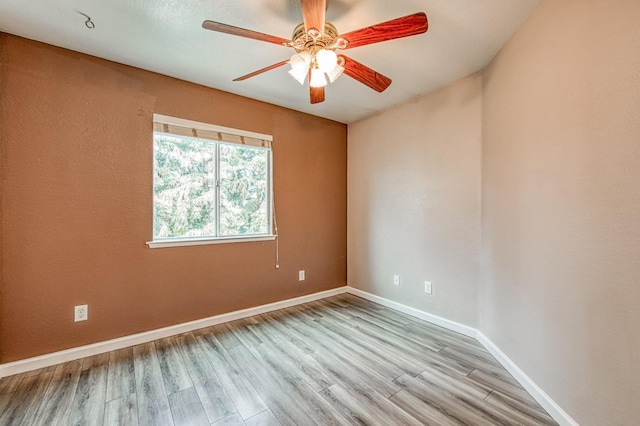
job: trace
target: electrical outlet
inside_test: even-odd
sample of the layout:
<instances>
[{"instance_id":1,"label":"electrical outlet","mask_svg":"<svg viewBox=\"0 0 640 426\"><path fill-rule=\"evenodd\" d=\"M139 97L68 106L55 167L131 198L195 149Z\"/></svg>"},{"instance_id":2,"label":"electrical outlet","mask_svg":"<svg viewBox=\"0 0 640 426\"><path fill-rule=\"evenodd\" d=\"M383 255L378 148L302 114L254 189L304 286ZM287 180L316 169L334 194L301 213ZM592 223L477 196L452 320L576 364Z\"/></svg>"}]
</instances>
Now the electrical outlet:
<instances>
[{"instance_id":1,"label":"electrical outlet","mask_svg":"<svg viewBox=\"0 0 640 426\"><path fill-rule=\"evenodd\" d=\"M74 311L74 320L75 322L84 321L88 320L88 305L78 305L80 306L75 306Z\"/></svg>"},{"instance_id":2,"label":"electrical outlet","mask_svg":"<svg viewBox=\"0 0 640 426\"><path fill-rule=\"evenodd\" d=\"M393 278L393 283L395 286L399 286L400 284L400 279L399 275L394 275Z\"/></svg>"},{"instance_id":3,"label":"electrical outlet","mask_svg":"<svg viewBox=\"0 0 640 426\"><path fill-rule=\"evenodd\" d=\"M304 270L300 270L299 273L299 281L304 281L305 279L305 272Z\"/></svg>"},{"instance_id":4,"label":"electrical outlet","mask_svg":"<svg viewBox=\"0 0 640 426\"><path fill-rule=\"evenodd\" d=\"M432 283L428 281L425 281L424 286L425 284L424 290L426 294L432 294Z\"/></svg>"}]
</instances>

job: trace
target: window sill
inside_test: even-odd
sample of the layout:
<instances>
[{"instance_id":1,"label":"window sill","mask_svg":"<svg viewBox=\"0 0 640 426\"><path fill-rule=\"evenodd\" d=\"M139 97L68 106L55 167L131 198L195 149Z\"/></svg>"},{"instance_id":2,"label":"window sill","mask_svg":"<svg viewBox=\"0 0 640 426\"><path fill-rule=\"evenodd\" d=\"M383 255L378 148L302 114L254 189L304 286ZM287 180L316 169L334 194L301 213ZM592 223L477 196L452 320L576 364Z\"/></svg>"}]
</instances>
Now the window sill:
<instances>
[{"instance_id":1,"label":"window sill","mask_svg":"<svg viewBox=\"0 0 640 426\"><path fill-rule=\"evenodd\" d=\"M230 237L208 238L177 239L154 240L146 243L150 248L162 248L186 246L202 245L219 244L232 243L251 242L268 241L277 239L275 235L264 235L262 236L249 236L245 237L237 236Z\"/></svg>"}]
</instances>

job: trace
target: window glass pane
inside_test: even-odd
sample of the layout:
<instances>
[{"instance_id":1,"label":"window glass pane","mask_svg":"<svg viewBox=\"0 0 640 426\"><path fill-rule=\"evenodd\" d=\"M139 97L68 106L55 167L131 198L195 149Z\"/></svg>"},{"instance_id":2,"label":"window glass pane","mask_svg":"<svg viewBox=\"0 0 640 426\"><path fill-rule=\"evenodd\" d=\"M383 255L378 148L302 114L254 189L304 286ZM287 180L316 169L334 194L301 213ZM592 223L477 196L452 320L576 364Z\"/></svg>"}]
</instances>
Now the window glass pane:
<instances>
[{"instance_id":1,"label":"window glass pane","mask_svg":"<svg viewBox=\"0 0 640 426\"><path fill-rule=\"evenodd\" d=\"M220 144L220 157L219 161L220 173L220 235L268 234L268 172L269 152L262 149L233 145Z\"/></svg>"},{"instance_id":2,"label":"window glass pane","mask_svg":"<svg viewBox=\"0 0 640 426\"><path fill-rule=\"evenodd\" d=\"M216 236L215 215L216 206L215 187L216 176L215 167L215 143L209 141L171 136L164 134L154 133L154 238Z\"/></svg>"}]
</instances>

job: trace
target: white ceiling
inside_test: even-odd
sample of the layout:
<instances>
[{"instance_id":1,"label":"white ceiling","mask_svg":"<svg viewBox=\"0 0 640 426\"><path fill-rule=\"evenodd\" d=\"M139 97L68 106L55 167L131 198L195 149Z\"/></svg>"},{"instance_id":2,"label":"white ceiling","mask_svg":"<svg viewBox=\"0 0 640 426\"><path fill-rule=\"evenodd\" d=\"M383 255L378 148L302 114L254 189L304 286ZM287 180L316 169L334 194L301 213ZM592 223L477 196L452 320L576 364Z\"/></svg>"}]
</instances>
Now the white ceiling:
<instances>
[{"instance_id":1,"label":"white ceiling","mask_svg":"<svg viewBox=\"0 0 640 426\"><path fill-rule=\"evenodd\" d=\"M426 12L430 27L426 34L355 48L346 52L350 57L391 78L394 82L384 93L378 93L345 75L326 88L326 102L310 105L308 88L299 85L287 72L288 65L241 82L231 82L234 78L286 59L295 51L277 45L205 30L201 26L204 20L213 20L289 39L294 27L302 21L299 0L1 0L0 5L0 31L103 58L345 123L352 122L424 94L483 69L542 0L327 0L326 18L343 33L420 11ZM88 29L81 13L89 15L95 24L95 29Z\"/></svg>"}]
</instances>

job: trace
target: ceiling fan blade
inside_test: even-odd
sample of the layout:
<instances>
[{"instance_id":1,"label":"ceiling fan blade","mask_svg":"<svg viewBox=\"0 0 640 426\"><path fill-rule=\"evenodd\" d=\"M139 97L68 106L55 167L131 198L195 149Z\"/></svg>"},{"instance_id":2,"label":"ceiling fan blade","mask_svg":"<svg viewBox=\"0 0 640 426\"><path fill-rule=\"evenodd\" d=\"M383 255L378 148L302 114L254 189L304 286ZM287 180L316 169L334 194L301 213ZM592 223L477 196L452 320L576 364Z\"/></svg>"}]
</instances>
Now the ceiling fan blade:
<instances>
[{"instance_id":1,"label":"ceiling fan blade","mask_svg":"<svg viewBox=\"0 0 640 426\"><path fill-rule=\"evenodd\" d=\"M310 29L314 28L323 33L324 31L325 22L326 0L301 0L301 5L304 23L305 27L305 31L309 31Z\"/></svg>"},{"instance_id":2,"label":"ceiling fan blade","mask_svg":"<svg viewBox=\"0 0 640 426\"><path fill-rule=\"evenodd\" d=\"M313 88L315 87L310 87L310 100L311 104L314 104L324 102L325 98L325 88L323 87Z\"/></svg>"},{"instance_id":3,"label":"ceiling fan blade","mask_svg":"<svg viewBox=\"0 0 640 426\"><path fill-rule=\"evenodd\" d=\"M425 33L428 29L428 23L426 14L422 12L414 14L392 20L354 31L341 35L340 37L347 40L349 43L346 49L362 46L379 42Z\"/></svg>"},{"instance_id":4,"label":"ceiling fan blade","mask_svg":"<svg viewBox=\"0 0 640 426\"><path fill-rule=\"evenodd\" d=\"M283 38L262 33L217 22L208 20L204 20L202 27L209 30L228 34L268 42L281 45L286 45L292 41Z\"/></svg>"},{"instance_id":5,"label":"ceiling fan blade","mask_svg":"<svg viewBox=\"0 0 640 426\"><path fill-rule=\"evenodd\" d=\"M285 60L280 62L261 69L253 72L249 74L236 78L233 80L234 82L239 81L245 80L260 74L285 65L289 62L289 60Z\"/></svg>"},{"instance_id":6,"label":"ceiling fan blade","mask_svg":"<svg viewBox=\"0 0 640 426\"><path fill-rule=\"evenodd\" d=\"M344 74L358 81L379 92L383 92L390 85L392 81L391 79L348 57L343 55L338 56L344 58L345 63L344 66Z\"/></svg>"}]
</instances>

